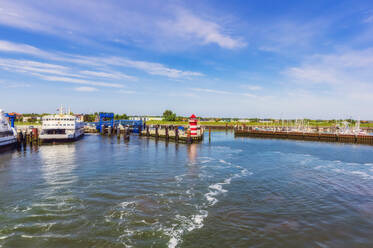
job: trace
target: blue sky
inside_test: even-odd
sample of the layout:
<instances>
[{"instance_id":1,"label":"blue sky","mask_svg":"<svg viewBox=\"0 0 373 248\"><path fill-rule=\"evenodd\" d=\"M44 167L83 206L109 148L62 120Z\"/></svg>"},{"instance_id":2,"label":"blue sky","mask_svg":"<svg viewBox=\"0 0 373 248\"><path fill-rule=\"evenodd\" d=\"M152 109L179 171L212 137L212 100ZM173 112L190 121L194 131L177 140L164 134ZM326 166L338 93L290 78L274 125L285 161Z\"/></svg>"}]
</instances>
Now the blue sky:
<instances>
[{"instance_id":1,"label":"blue sky","mask_svg":"<svg viewBox=\"0 0 373 248\"><path fill-rule=\"evenodd\" d=\"M267 1L263 0L257 1L180 1L154 0L150 1L40 0L29 1L0 0L0 107L6 111L29 112L53 112L60 104L69 105L74 112L115 111L119 113L160 115L165 109L171 109L181 116L193 113L203 116L297 118L349 118L373 119L373 3L369 1Z\"/></svg>"}]
</instances>

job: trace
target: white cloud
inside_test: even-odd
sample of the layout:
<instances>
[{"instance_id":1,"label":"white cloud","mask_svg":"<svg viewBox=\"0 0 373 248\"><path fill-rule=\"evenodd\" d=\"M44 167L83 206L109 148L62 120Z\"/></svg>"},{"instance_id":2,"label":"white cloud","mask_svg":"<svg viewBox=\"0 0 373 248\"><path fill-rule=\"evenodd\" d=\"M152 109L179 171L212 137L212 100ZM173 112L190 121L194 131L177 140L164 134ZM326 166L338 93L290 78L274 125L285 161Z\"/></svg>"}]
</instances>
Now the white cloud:
<instances>
[{"instance_id":1,"label":"white cloud","mask_svg":"<svg viewBox=\"0 0 373 248\"><path fill-rule=\"evenodd\" d=\"M0 40L0 51L6 52L25 53L23 54L38 55L43 54L45 53L41 50L35 47L29 45L16 43L11 42L3 40Z\"/></svg>"},{"instance_id":2,"label":"white cloud","mask_svg":"<svg viewBox=\"0 0 373 248\"><path fill-rule=\"evenodd\" d=\"M136 78L132 76L127 75L123 73L117 72L111 72L93 71L80 71L80 73L86 75L96 77L112 79L120 79L131 80L135 80Z\"/></svg>"},{"instance_id":3,"label":"white cloud","mask_svg":"<svg viewBox=\"0 0 373 248\"><path fill-rule=\"evenodd\" d=\"M41 58L61 62L71 63L86 66L93 67L94 70L84 70L80 71L80 74L68 75L61 70L67 70L67 67L55 65L52 65L55 67L41 69L41 68L29 68L25 71L35 70L33 71L43 73L42 69L47 73L52 73L60 75L82 77L89 76L113 79L136 80L136 77L125 74L121 72L103 72L99 70L104 67L115 66L129 68L134 68L145 72L152 75L157 75L172 78L181 78L188 79L192 77L203 76L202 73L171 68L165 65L159 63L136 60L134 60L122 57L93 57L68 54L55 54L48 52L46 52L34 47L35 50L41 52L30 53L25 49L16 49L19 47L27 47L28 45L5 41L1 41L8 44L6 51L9 52L13 52L36 55ZM36 65L36 67L40 67L40 63L28 61L28 64ZM6 60L9 61L19 61L13 67L17 66L18 68L21 63L20 60ZM51 71L52 68L57 69L60 71ZM3 66L6 67L6 61L4 60ZM47 64L43 63L43 67L47 67ZM5 51L5 46L2 50L1 51Z\"/></svg>"},{"instance_id":4,"label":"white cloud","mask_svg":"<svg viewBox=\"0 0 373 248\"><path fill-rule=\"evenodd\" d=\"M251 98L257 98L257 96L253 94L249 93L242 93L241 95Z\"/></svg>"},{"instance_id":5,"label":"white cloud","mask_svg":"<svg viewBox=\"0 0 373 248\"><path fill-rule=\"evenodd\" d=\"M38 76L42 79L49 81L60 82L76 84L82 84L96 86L108 87L117 88L123 88L124 86L120 84L114 83L103 82L86 80L74 78L64 77L54 76L50 76L39 74L33 74L37 76Z\"/></svg>"},{"instance_id":6,"label":"white cloud","mask_svg":"<svg viewBox=\"0 0 373 248\"><path fill-rule=\"evenodd\" d=\"M78 87L73 89L76 91L81 92L94 92L99 90L97 88L89 87Z\"/></svg>"},{"instance_id":7,"label":"white cloud","mask_svg":"<svg viewBox=\"0 0 373 248\"><path fill-rule=\"evenodd\" d=\"M186 71L170 68L164 65L159 63L140 61L133 60L117 57L112 57L110 58L102 58L101 60L105 63L118 66L129 67L141 70L147 72L148 74L164 76L171 78L183 78L183 77L187 78L197 76L202 76L203 74L198 72Z\"/></svg>"},{"instance_id":8,"label":"white cloud","mask_svg":"<svg viewBox=\"0 0 373 248\"><path fill-rule=\"evenodd\" d=\"M242 85L242 88L252 91L257 91L262 89L262 87L257 85Z\"/></svg>"},{"instance_id":9,"label":"white cloud","mask_svg":"<svg viewBox=\"0 0 373 248\"><path fill-rule=\"evenodd\" d=\"M157 9L144 8L144 1L122 1L118 2L108 1L51 1L46 4L37 2L23 1L1 0L0 24L18 28L56 35L67 39L105 41L110 40L133 44L139 46L145 46L152 49L162 46L173 47L178 46L180 42L188 42L192 39L198 41L192 43L199 45L214 43L223 48L231 49L242 47L246 45L242 40L231 36L222 25L216 22L217 17L210 18L209 20L198 17L185 8L173 1L154 1L145 4ZM179 47L184 50L184 45Z\"/></svg>"},{"instance_id":10,"label":"white cloud","mask_svg":"<svg viewBox=\"0 0 373 248\"><path fill-rule=\"evenodd\" d=\"M28 60L6 59L0 59L0 67L5 70L11 71L15 71L23 73L40 73L58 75L62 76L66 76L79 77L79 75L67 72L71 69L67 67L59 65L34 61Z\"/></svg>"},{"instance_id":11,"label":"white cloud","mask_svg":"<svg viewBox=\"0 0 373 248\"><path fill-rule=\"evenodd\" d=\"M225 91L212 89L202 88L191 88L190 90L198 92L212 93L215 94L232 94L232 92Z\"/></svg>"},{"instance_id":12,"label":"white cloud","mask_svg":"<svg viewBox=\"0 0 373 248\"><path fill-rule=\"evenodd\" d=\"M188 40L192 39L197 39L202 44L207 44L214 43L218 45L223 48L231 49L240 48L246 46L246 43L240 39L231 37L231 36L223 32L223 28L218 24L212 21L200 18L185 10L180 10L175 12L176 14L176 20L171 20L160 22L160 26L169 33L175 34Z\"/></svg>"},{"instance_id":13,"label":"white cloud","mask_svg":"<svg viewBox=\"0 0 373 248\"><path fill-rule=\"evenodd\" d=\"M207 93L212 94L225 95L229 95L234 97L238 97L242 96L251 98L255 98L259 97L255 95L250 93L230 92L232 91L229 91L219 90L204 88L191 88L189 89L195 92Z\"/></svg>"},{"instance_id":14,"label":"white cloud","mask_svg":"<svg viewBox=\"0 0 373 248\"><path fill-rule=\"evenodd\" d=\"M318 40L332 26L333 18L331 17L327 18L313 19L309 21L301 21L292 19L288 18L278 20L265 25L267 26L258 25L254 27L256 40L259 50L284 54L288 55L296 52L297 54L307 52L312 49L315 42L322 42Z\"/></svg>"},{"instance_id":15,"label":"white cloud","mask_svg":"<svg viewBox=\"0 0 373 248\"><path fill-rule=\"evenodd\" d=\"M367 49L363 50L354 50L344 51L333 54L316 55L308 57L300 66L288 68L284 72L291 81L306 84L317 84L334 85L334 87L355 87L358 85L373 85L373 49Z\"/></svg>"}]
</instances>

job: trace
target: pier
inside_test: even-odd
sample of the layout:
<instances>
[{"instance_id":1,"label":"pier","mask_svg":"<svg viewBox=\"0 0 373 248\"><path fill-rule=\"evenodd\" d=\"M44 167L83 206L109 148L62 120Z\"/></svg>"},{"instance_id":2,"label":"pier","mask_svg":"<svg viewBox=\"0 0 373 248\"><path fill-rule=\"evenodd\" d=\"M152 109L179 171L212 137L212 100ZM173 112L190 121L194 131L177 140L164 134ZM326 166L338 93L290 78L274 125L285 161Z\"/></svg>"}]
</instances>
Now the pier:
<instances>
[{"instance_id":1,"label":"pier","mask_svg":"<svg viewBox=\"0 0 373 248\"><path fill-rule=\"evenodd\" d=\"M204 129L202 128L198 130L196 134L192 135L191 132L183 127L176 126L160 125L156 125L154 126L147 126L144 128L146 129L141 132L142 137L151 137L157 139L161 139L167 141L172 141L178 143L187 143L185 144L197 143L201 142L203 139L204 133Z\"/></svg>"},{"instance_id":2,"label":"pier","mask_svg":"<svg viewBox=\"0 0 373 248\"><path fill-rule=\"evenodd\" d=\"M235 137L253 137L260 138L283 139L291 139L296 140L315 141L334 142L347 143L351 143L360 144L373 145L373 135L365 134L347 134L335 132L320 132L320 130L315 132L302 132L296 131L270 130L259 130L252 127L240 126L235 126L234 133Z\"/></svg>"}]
</instances>

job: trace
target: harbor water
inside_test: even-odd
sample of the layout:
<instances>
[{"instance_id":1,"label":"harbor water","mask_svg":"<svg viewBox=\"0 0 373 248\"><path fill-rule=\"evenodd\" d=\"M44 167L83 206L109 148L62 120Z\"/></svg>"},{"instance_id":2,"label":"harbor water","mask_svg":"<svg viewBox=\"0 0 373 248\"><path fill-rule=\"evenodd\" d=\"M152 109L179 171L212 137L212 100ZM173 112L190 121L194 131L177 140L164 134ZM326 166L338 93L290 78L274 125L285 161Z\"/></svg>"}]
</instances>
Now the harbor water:
<instances>
[{"instance_id":1,"label":"harbor water","mask_svg":"<svg viewBox=\"0 0 373 248\"><path fill-rule=\"evenodd\" d=\"M213 131L210 144L207 136L202 144L186 145L134 136L127 143L114 137L88 135L74 143L66 144L34 146L25 150L13 151L0 154L0 247L215 247L373 247L373 147L361 145L250 138L235 138L232 132Z\"/></svg>"}]
</instances>

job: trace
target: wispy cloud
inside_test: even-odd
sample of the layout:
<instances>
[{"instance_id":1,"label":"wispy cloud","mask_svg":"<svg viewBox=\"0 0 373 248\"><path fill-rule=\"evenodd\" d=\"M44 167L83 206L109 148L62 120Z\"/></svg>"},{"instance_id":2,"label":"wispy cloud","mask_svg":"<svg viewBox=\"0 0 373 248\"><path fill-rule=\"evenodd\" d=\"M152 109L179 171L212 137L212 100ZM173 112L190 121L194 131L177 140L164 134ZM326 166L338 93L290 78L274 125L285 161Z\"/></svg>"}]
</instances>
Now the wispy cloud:
<instances>
[{"instance_id":1,"label":"wispy cloud","mask_svg":"<svg viewBox=\"0 0 373 248\"><path fill-rule=\"evenodd\" d=\"M25 73L41 73L57 75L78 77L80 75L70 73L68 72L69 68L64 66L54 64L38 62L36 61L27 60L7 59L0 59L0 68L10 71L15 71Z\"/></svg>"},{"instance_id":2,"label":"wispy cloud","mask_svg":"<svg viewBox=\"0 0 373 248\"><path fill-rule=\"evenodd\" d=\"M320 42L321 37L325 38L324 34L328 31L334 21L332 17L315 19L304 21L289 17L285 17L269 24L264 27L259 24L257 28L256 33L259 50L284 54L295 53L306 53L314 48L315 42Z\"/></svg>"},{"instance_id":3,"label":"wispy cloud","mask_svg":"<svg viewBox=\"0 0 373 248\"><path fill-rule=\"evenodd\" d=\"M223 25L216 22L215 18L208 19L197 16L184 6L173 1L152 1L152 5L157 6L157 10L150 13L143 7L145 3L141 1L122 1L118 2L102 1L69 1L65 2L55 1L44 4L26 1L20 1L2 0L0 12L0 24L17 28L56 35L68 39L108 40L119 41L125 44L130 43L155 49L158 43L167 44L179 43L180 40L188 43L192 38L194 45L215 44L223 48L232 49L246 46L245 42L239 38L232 37ZM176 8L164 7L176 5Z\"/></svg>"},{"instance_id":4,"label":"wispy cloud","mask_svg":"<svg viewBox=\"0 0 373 248\"><path fill-rule=\"evenodd\" d=\"M81 74L89 76L97 77L101 78L116 79L134 80L136 80L136 77L130 76L123 73L117 72L111 72L93 71L80 71L80 75Z\"/></svg>"},{"instance_id":5,"label":"wispy cloud","mask_svg":"<svg viewBox=\"0 0 373 248\"><path fill-rule=\"evenodd\" d=\"M204 88L191 88L190 90L197 92L211 93L216 94L224 94L222 95L232 94L232 92L221 90L210 89Z\"/></svg>"},{"instance_id":6,"label":"wispy cloud","mask_svg":"<svg viewBox=\"0 0 373 248\"><path fill-rule=\"evenodd\" d=\"M262 90L262 87L257 85L241 85L241 88L246 89L252 91L257 91Z\"/></svg>"},{"instance_id":7,"label":"wispy cloud","mask_svg":"<svg viewBox=\"0 0 373 248\"><path fill-rule=\"evenodd\" d=\"M287 68L284 72L292 81L305 84L315 83L328 85L332 84L339 87L344 86L349 86L353 87L357 84L373 84L372 77L373 79L373 49L366 49L364 50L348 50L332 54L314 55L307 58L302 62L300 66Z\"/></svg>"},{"instance_id":8,"label":"wispy cloud","mask_svg":"<svg viewBox=\"0 0 373 248\"><path fill-rule=\"evenodd\" d=\"M119 88L123 88L124 86L120 84L114 83L103 82L86 80L82 79L73 78L65 77L54 76L50 76L39 74L33 74L40 77L41 79L53 82L61 82L75 84L80 84L96 86L108 87Z\"/></svg>"},{"instance_id":9,"label":"wispy cloud","mask_svg":"<svg viewBox=\"0 0 373 248\"><path fill-rule=\"evenodd\" d=\"M312 100L312 104L315 104L317 98L321 99L325 97L324 101L339 107L335 107L335 109L344 109L341 111L345 113L348 111L353 115L357 114L367 116L368 110L366 106L373 104L373 58L373 49L367 49L363 50L346 50L331 54L315 55L304 60L299 66L286 69L284 72L288 84L286 88L296 90L299 92L307 92L306 96L299 95L295 96L304 100L308 98ZM325 109L319 110L321 112L325 112Z\"/></svg>"},{"instance_id":10,"label":"wispy cloud","mask_svg":"<svg viewBox=\"0 0 373 248\"><path fill-rule=\"evenodd\" d=\"M172 33L189 40L197 39L198 42L202 44L209 44L213 43L223 48L231 49L240 48L246 46L246 43L240 38L233 38L228 34L224 32L222 27L217 23L213 21L203 19L185 10L180 9L174 12L176 15L175 20L169 20L160 22L160 26L165 30Z\"/></svg>"},{"instance_id":11,"label":"wispy cloud","mask_svg":"<svg viewBox=\"0 0 373 248\"><path fill-rule=\"evenodd\" d=\"M39 56L44 53L45 52L35 47L25 44L23 44L15 43L3 40L0 40L0 51L6 52L25 53L23 54L37 55Z\"/></svg>"},{"instance_id":12,"label":"wispy cloud","mask_svg":"<svg viewBox=\"0 0 373 248\"><path fill-rule=\"evenodd\" d=\"M93 87L78 87L73 89L76 91L81 92L93 92L98 91L98 89Z\"/></svg>"},{"instance_id":13,"label":"wispy cloud","mask_svg":"<svg viewBox=\"0 0 373 248\"><path fill-rule=\"evenodd\" d=\"M148 74L164 76L171 78L180 78L185 77L187 78L195 76L203 76L203 74L198 72L186 71L170 68L162 64L158 63L149 62L132 60L118 57L112 57L110 58L102 58L101 60L105 63L111 65L121 66L125 67L129 67L141 70L147 72Z\"/></svg>"},{"instance_id":14,"label":"wispy cloud","mask_svg":"<svg viewBox=\"0 0 373 248\"><path fill-rule=\"evenodd\" d=\"M74 75L81 77L88 76L113 79L136 80L136 77L128 75L122 72L107 72L99 71L103 68L106 68L112 66L116 66L126 68L132 68L146 72L146 74L163 76L171 78L182 78L187 79L194 77L203 76L203 73L184 70L175 69L159 63L128 59L128 58L114 56L104 57L85 56L69 54L56 54L44 51L34 47L32 49L41 53L35 52L30 53L27 49L17 49L20 47L26 47L29 45L2 41L8 44L2 51L0 46L0 51L12 52L36 55L41 58L51 60L57 62L62 62L92 67L95 70L86 70L80 71L80 75ZM58 71L55 71L55 74L64 75L61 73L67 73L62 71L63 67L61 66ZM34 67L29 70L42 70ZM16 66L18 66L22 62L18 61ZM44 69L45 70L52 70L50 69Z\"/></svg>"},{"instance_id":15,"label":"wispy cloud","mask_svg":"<svg viewBox=\"0 0 373 248\"><path fill-rule=\"evenodd\" d=\"M231 91L219 90L204 88L191 88L189 89L195 92L198 92L212 94L225 95L229 95L238 97L242 96L251 98L255 98L258 97L258 96L251 93L233 92Z\"/></svg>"}]
</instances>

